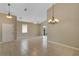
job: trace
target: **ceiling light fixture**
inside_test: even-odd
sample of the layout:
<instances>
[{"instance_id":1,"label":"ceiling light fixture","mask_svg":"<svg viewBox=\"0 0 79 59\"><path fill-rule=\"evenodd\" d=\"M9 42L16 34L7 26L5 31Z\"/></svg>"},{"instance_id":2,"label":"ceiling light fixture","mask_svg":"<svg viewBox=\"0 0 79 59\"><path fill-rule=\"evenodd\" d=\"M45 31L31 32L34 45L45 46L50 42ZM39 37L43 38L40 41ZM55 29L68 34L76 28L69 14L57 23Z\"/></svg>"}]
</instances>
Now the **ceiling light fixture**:
<instances>
[{"instance_id":1,"label":"ceiling light fixture","mask_svg":"<svg viewBox=\"0 0 79 59\"><path fill-rule=\"evenodd\" d=\"M54 24L59 22L60 21L52 16L52 19L49 19L48 22L50 24Z\"/></svg>"},{"instance_id":2,"label":"ceiling light fixture","mask_svg":"<svg viewBox=\"0 0 79 59\"><path fill-rule=\"evenodd\" d=\"M8 10L9 8L8 15L5 17L9 18L13 18L12 17L10 13L10 4L8 4Z\"/></svg>"},{"instance_id":3,"label":"ceiling light fixture","mask_svg":"<svg viewBox=\"0 0 79 59\"><path fill-rule=\"evenodd\" d=\"M54 24L59 22L60 20L54 17L54 4L53 7L53 14L52 18L48 19L48 23L50 24Z\"/></svg>"}]
</instances>

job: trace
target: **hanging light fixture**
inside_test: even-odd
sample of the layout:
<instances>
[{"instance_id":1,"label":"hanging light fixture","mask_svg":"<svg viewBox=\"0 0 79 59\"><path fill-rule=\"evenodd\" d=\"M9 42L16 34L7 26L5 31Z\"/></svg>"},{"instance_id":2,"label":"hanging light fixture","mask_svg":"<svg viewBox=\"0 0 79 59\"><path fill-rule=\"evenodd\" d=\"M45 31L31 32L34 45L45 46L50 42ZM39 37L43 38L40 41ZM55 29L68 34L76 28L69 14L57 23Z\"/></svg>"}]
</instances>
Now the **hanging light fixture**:
<instances>
[{"instance_id":1,"label":"hanging light fixture","mask_svg":"<svg viewBox=\"0 0 79 59\"><path fill-rule=\"evenodd\" d=\"M59 22L60 21L52 16L52 19L49 19L48 22L50 24L54 24Z\"/></svg>"},{"instance_id":2,"label":"hanging light fixture","mask_svg":"<svg viewBox=\"0 0 79 59\"><path fill-rule=\"evenodd\" d=\"M50 19L49 18L48 23L52 23L50 24L54 23L54 17L52 15L52 19Z\"/></svg>"},{"instance_id":3,"label":"hanging light fixture","mask_svg":"<svg viewBox=\"0 0 79 59\"><path fill-rule=\"evenodd\" d=\"M9 18L13 18L12 17L10 13L10 4L8 4L8 10L9 8L8 15L5 17Z\"/></svg>"},{"instance_id":4,"label":"hanging light fixture","mask_svg":"<svg viewBox=\"0 0 79 59\"><path fill-rule=\"evenodd\" d=\"M59 20L58 19L54 17L54 4L53 6L53 14L52 19L51 17L48 21L49 24L54 24L59 22Z\"/></svg>"}]
</instances>

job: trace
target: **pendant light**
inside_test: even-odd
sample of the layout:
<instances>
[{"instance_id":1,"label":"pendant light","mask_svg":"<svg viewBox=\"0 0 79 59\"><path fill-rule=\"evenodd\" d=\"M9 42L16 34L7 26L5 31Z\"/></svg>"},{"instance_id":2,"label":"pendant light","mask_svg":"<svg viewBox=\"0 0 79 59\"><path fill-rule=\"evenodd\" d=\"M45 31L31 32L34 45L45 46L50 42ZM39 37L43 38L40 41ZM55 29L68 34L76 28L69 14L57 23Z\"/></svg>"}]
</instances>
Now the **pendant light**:
<instances>
[{"instance_id":1,"label":"pendant light","mask_svg":"<svg viewBox=\"0 0 79 59\"><path fill-rule=\"evenodd\" d=\"M10 4L8 4L8 10L9 8L8 13L9 14L5 17L9 18L13 18L12 17L10 13Z\"/></svg>"},{"instance_id":2,"label":"pendant light","mask_svg":"<svg viewBox=\"0 0 79 59\"><path fill-rule=\"evenodd\" d=\"M54 4L53 7L53 14L52 19L51 17L48 21L49 24L54 24L59 22L59 20L54 17Z\"/></svg>"}]
</instances>

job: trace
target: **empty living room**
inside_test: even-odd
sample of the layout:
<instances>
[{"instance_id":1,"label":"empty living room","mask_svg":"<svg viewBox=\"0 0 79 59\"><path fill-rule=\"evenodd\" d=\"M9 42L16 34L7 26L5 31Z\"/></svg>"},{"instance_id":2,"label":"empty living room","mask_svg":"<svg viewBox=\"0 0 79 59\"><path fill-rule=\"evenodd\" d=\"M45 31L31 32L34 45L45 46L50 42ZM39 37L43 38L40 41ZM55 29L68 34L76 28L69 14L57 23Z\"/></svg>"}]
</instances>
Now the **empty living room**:
<instances>
[{"instance_id":1,"label":"empty living room","mask_svg":"<svg viewBox=\"0 0 79 59\"><path fill-rule=\"evenodd\" d=\"M49 2L47 3L47 0L45 1L46 3L37 1L37 3L34 2L29 0L30 2L31 3L26 2L22 3L24 2L17 3L19 2L12 2L0 3L0 56L39 56L39 57L35 58L41 59L40 56L47 56L46 57L46 58L52 56L52 57L55 56L79 56L79 3L59 3L55 3L55 1L51 0L54 2ZM59 57L58 59L60 59Z\"/></svg>"}]
</instances>

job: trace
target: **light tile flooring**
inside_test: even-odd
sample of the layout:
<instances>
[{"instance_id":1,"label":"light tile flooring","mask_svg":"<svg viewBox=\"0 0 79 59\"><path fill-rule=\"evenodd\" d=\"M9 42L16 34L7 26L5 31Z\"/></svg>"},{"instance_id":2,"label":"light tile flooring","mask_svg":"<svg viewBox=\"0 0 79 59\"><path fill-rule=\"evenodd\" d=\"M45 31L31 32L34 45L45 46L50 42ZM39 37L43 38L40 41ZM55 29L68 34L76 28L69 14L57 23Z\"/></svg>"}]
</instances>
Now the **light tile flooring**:
<instances>
[{"instance_id":1,"label":"light tile flooring","mask_svg":"<svg viewBox=\"0 0 79 59\"><path fill-rule=\"evenodd\" d=\"M76 56L74 55L79 56L79 51L69 48L55 44L52 44L48 42L48 48L47 45L47 37L45 36L41 37L34 38L30 39L32 38L28 39L16 40L15 41L7 42L1 42L0 45L0 56Z\"/></svg>"},{"instance_id":2,"label":"light tile flooring","mask_svg":"<svg viewBox=\"0 0 79 59\"><path fill-rule=\"evenodd\" d=\"M42 37L30 39L17 40L9 42L4 42L0 43L0 55L3 56L43 56L47 55L47 37L44 36Z\"/></svg>"}]
</instances>

